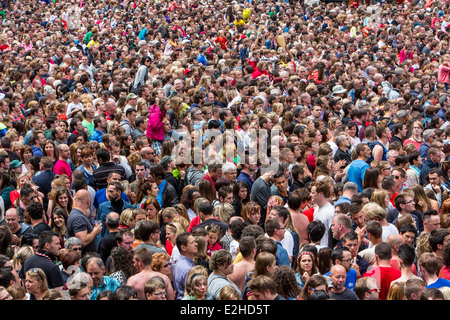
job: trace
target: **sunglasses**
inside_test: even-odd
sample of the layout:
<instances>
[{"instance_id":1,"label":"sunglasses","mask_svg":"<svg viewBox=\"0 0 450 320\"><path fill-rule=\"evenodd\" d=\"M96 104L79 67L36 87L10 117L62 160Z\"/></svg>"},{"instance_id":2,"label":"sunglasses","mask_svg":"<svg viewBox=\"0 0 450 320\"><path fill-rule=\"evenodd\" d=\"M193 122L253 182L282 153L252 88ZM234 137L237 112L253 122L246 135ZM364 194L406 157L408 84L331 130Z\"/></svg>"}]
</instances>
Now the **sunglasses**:
<instances>
[{"instance_id":1,"label":"sunglasses","mask_svg":"<svg viewBox=\"0 0 450 320\"><path fill-rule=\"evenodd\" d=\"M43 279L40 272L42 270L38 268L33 268L28 271L30 271L37 274L42 281Z\"/></svg>"},{"instance_id":2,"label":"sunglasses","mask_svg":"<svg viewBox=\"0 0 450 320\"><path fill-rule=\"evenodd\" d=\"M377 288L375 288L370 290L369 290L365 293L370 293L375 291L378 292L381 290Z\"/></svg>"}]
</instances>

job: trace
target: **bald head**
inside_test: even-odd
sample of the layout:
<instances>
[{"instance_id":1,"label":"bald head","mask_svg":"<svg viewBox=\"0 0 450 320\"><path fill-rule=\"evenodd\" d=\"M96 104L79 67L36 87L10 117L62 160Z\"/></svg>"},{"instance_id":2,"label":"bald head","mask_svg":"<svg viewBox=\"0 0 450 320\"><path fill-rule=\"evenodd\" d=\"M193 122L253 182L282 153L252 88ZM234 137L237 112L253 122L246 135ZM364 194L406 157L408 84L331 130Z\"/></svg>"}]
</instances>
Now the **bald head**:
<instances>
[{"instance_id":1,"label":"bald head","mask_svg":"<svg viewBox=\"0 0 450 320\"><path fill-rule=\"evenodd\" d=\"M90 195L88 191L84 189L80 189L82 190L77 191L75 195L74 200L73 207L79 210L84 212L85 210L90 208L90 203L91 199Z\"/></svg>"},{"instance_id":2,"label":"bald head","mask_svg":"<svg viewBox=\"0 0 450 320\"><path fill-rule=\"evenodd\" d=\"M339 264L336 264L335 266L334 264L330 271L330 276L334 276L340 274L346 274L346 270L345 267Z\"/></svg>"},{"instance_id":3,"label":"bald head","mask_svg":"<svg viewBox=\"0 0 450 320\"><path fill-rule=\"evenodd\" d=\"M77 191L75 197L74 201L80 202L84 201L89 198L90 198L90 195L88 191L84 189Z\"/></svg>"},{"instance_id":4,"label":"bald head","mask_svg":"<svg viewBox=\"0 0 450 320\"><path fill-rule=\"evenodd\" d=\"M398 251L398 247L404 243L405 241L403 236L399 234L393 234L389 236L388 237L386 241L390 246L393 251Z\"/></svg>"},{"instance_id":5,"label":"bald head","mask_svg":"<svg viewBox=\"0 0 450 320\"><path fill-rule=\"evenodd\" d=\"M11 216L15 216L20 217L20 215L17 209L15 208L12 208L8 209L5 213L5 217L6 215Z\"/></svg>"},{"instance_id":6,"label":"bald head","mask_svg":"<svg viewBox=\"0 0 450 320\"><path fill-rule=\"evenodd\" d=\"M120 216L117 212L111 211L113 212L108 213L106 217L106 225L111 229L118 229L118 228L120 224Z\"/></svg>"}]
</instances>

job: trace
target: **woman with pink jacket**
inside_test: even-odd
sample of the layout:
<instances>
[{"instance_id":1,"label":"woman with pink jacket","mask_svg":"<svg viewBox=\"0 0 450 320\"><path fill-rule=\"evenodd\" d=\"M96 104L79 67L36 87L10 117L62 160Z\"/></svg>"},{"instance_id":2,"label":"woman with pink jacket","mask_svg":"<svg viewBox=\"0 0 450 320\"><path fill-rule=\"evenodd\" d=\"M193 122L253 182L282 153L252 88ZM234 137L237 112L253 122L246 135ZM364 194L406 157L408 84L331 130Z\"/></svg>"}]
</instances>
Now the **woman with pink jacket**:
<instances>
[{"instance_id":1,"label":"woman with pink jacket","mask_svg":"<svg viewBox=\"0 0 450 320\"><path fill-rule=\"evenodd\" d=\"M159 100L159 105L155 104L151 105L149 109L149 119L147 127L146 136L152 140L152 141L156 140L162 143L164 139L164 130L163 119L167 116L167 112L170 108L170 102L168 99L164 98Z\"/></svg>"},{"instance_id":2,"label":"woman with pink jacket","mask_svg":"<svg viewBox=\"0 0 450 320\"><path fill-rule=\"evenodd\" d=\"M444 83L446 90L450 88L449 84L450 68L450 55L446 54L442 57L441 65L439 66L438 77L438 82L443 83Z\"/></svg>"}]
</instances>

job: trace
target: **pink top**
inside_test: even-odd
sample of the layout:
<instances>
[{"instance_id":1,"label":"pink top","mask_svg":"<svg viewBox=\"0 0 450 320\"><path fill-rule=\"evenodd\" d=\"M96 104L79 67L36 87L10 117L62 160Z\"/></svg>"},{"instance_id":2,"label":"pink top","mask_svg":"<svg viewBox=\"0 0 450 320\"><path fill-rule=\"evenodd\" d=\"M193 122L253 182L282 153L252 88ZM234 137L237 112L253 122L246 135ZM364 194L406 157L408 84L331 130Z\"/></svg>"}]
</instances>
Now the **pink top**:
<instances>
[{"instance_id":1,"label":"pink top","mask_svg":"<svg viewBox=\"0 0 450 320\"><path fill-rule=\"evenodd\" d=\"M445 65L440 65L438 75L438 82L445 83L449 84L450 68L450 67L449 67Z\"/></svg>"},{"instance_id":2,"label":"pink top","mask_svg":"<svg viewBox=\"0 0 450 320\"><path fill-rule=\"evenodd\" d=\"M403 144L404 146L409 143L415 144L413 145L416 147L417 151L418 151L420 147L423 142L418 142L410 138L408 139L406 139Z\"/></svg>"},{"instance_id":3,"label":"pink top","mask_svg":"<svg viewBox=\"0 0 450 320\"><path fill-rule=\"evenodd\" d=\"M411 59L413 58L413 52L411 52L407 55L405 51L403 50L401 50L401 51L398 56L399 56L399 64L401 64L404 60L408 58Z\"/></svg>"},{"instance_id":4,"label":"pink top","mask_svg":"<svg viewBox=\"0 0 450 320\"><path fill-rule=\"evenodd\" d=\"M162 113L158 105L152 105L149 109L150 115L149 113L149 118L146 135L151 139L154 140L160 140L160 141L164 140L164 129L163 120L166 115Z\"/></svg>"},{"instance_id":5,"label":"pink top","mask_svg":"<svg viewBox=\"0 0 450 320\"><path fill-rule=\"evenodd\" d=\"M72 182L72 171L70 167L70 164L66 161L64 161L60 159L58 159L55 164L53 170L54 173L59 174L57 175L65 174L69 177L71 182Z\"/></svg>"}]
</instances>

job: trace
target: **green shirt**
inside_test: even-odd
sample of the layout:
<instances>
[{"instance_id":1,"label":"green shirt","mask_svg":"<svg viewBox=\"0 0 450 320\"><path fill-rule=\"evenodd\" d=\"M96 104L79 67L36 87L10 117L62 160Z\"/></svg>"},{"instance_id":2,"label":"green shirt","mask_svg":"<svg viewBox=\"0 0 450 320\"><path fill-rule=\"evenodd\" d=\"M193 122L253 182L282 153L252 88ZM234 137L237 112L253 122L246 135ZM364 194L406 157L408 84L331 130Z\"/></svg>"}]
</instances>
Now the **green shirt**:
<instances>
[{"instance_id":1,"label":"green shirt","mask_svg":"<svg viewBox=\"0 0 450 320\"><path fill-rule=\"evenodd\" d=\"M83 120L82 123L83 127L86 127L88 129L89 135L90 136L91 136L94 130L94 123L90 123L85 120Z\"/></svg>"}]
</instances>

